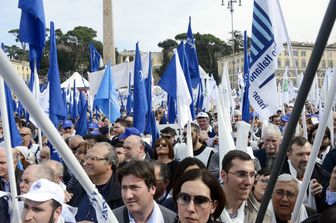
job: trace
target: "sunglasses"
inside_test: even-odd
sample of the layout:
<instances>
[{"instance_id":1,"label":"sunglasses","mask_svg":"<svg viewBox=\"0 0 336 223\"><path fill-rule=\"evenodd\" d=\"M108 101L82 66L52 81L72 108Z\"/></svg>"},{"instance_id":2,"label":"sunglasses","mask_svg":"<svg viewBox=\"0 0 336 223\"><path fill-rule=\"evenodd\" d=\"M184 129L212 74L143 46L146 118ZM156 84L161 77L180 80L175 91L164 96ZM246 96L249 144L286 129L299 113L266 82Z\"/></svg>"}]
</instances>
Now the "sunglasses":
<instances>
[{"instance_id":1,"label":"sunglasses","mask_svg":"<svg viewBox=\"0 0 336 223\"><path fill-rule=\"evenodd\" d=\"M191 196L190 194L182 192L180 192L177 196L176 202L181 205L184 206L188 205L192 200L196 209L196 210L200 210L208 208L211 202L212 202L211 199L205 196L199 195Z\"/></svg>"}]
</instances>

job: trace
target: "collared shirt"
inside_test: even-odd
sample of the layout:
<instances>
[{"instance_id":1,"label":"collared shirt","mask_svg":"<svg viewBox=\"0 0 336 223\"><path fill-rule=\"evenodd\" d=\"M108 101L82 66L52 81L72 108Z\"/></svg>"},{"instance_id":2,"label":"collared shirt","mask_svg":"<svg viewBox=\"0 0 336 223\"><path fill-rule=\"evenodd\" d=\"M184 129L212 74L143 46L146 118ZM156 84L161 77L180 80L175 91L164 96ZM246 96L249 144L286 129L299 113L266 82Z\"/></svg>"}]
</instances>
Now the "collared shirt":
<instances>
[{"instance_id":1,"label":"collared shirt","mask_svg":"<svg viewBox=\"0 0 336 223\"><path fill-rule=\"evenodd\" d=\"M164 219L161 211L158 205L154 200L153 202L153 209L146 223L164 223ZM136 221L130 213L128 212L129 219L129 223L136 223Z\"/></svg>"}]
</instances>

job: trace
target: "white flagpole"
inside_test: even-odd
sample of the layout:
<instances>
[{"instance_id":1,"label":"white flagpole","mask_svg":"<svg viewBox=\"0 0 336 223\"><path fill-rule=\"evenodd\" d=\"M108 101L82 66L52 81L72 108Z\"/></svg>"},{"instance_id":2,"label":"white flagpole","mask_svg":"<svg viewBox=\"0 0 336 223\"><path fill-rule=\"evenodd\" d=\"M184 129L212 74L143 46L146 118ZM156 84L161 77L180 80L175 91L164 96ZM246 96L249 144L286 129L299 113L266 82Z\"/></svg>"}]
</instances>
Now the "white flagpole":
<instances>
[{"instance_id":1,"label":"white flagpole","mask_svg":"<svg viewBox=\"0 0 336 223\"><path fill-rule=\"evenodd\" d=\"M2 77L0 77L0 97L1 115L3 126L3 130L5 146L6 155L8 172L10 184L10 189L11 193L10 194L13 207L12 206L13 212L13 221L11 222L21 222L21 217L20 217L18 201L16 198L17 196L17 190L15 176L14 168L13 155L12 153L13 151L10 138L10 129L8 117L7 107L5 93L4 82ZM2 50L0 50L1 52L2 54Z\"/></svg>"},{"instance_id":2,"label":"white flagpole","mask_svg":"<svg viewBox=\"0 0 336 223\"><path fill-rule=\"evenodd\" d=\"M320 146L322 142L326 127L326 126L329 116L328 114L331 112L332 106L335 96L334 92L336 91L336 75L335 75L332 80L331 85L328 91L327 98L320 124L319 125L313 145L312 151L304 174L303 181L300 188L298 197L297 198L292 216L291 222L297 222L298 217L301 204L303 203L303 199L308 187L313 170L314 166L319 150Z\"/></svg>"},{"instance_id":3,"label":"white flagpole","mask_svg":"<svg viewBox=\"0 0 336 223\"><path fill-rule=\"evenodd\" d=\"M56 148L63 159L85 190L92 201L94 206L100 211L100 215L97 216L98 222L109 222L116 223L118 222L113 213L98 191L94 184L91 181L75 157L50 120L35 100L25 83L19 77L6 56L3 51L0 51L0 74L12 90L18 97L28 111L32 116L40 128L44 131L54 147Z\"/></svg>"}]
</instances>

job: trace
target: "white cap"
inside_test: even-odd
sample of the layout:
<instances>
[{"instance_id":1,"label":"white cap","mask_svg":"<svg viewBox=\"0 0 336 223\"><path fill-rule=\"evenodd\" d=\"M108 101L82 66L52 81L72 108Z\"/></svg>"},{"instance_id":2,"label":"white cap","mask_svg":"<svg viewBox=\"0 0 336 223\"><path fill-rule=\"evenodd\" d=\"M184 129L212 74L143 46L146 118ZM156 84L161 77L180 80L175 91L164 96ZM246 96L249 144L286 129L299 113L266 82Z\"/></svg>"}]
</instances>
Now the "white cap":
<instances>
[{"instance_id":1,"label":"white cap","mask_svg":"<svg viewBox=\"0 0 336 223\"><path fill-rule=\"evenodd\" d=\"M207 113L205 112L199 112L197 116L197 120L199 118L208 118L209 120L209 117Z\"/></svg>"},{"instance_id":2,"label":"white cap","mask_svg":"<svg viewBox=\"0 0 336 223\"><path fill-rule=\"evenodd\" d=\"M28 148L25 146L16 146L15 149L19 151L24 157L26 160L28 158L29 152Z\"/></svg>"},{"instance_id":3,"label":"white cap","mask_svg":"<svg viewBox=\"0 0 336 223\"><path fill-rule=\"evenodd\" d=\"M61 186L60 185L50 181L46 179L39 179L33 183L28 193L18 196L19 198L23 198L38 202L44 202L52 199L63 205L65 197L64 196L64 192Z\"/></svg>"}]
</instances>

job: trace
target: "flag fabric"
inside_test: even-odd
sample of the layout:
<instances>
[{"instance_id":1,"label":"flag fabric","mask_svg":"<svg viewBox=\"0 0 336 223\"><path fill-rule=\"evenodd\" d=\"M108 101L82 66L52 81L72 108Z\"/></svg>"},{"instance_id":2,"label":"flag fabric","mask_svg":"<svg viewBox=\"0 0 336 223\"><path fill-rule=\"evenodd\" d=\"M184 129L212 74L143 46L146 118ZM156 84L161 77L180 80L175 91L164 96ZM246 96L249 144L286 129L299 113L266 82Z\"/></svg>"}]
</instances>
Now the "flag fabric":
<instances>
[{"instance_id":1,"label":"flag fabric","mask_svg":"<svg viewBox=\"0 0 336 223\"><path fill-rule=\"evenodd\" d=\"M111 64L109 63L106 67L103 78L100 85L96 95L94 99L94 107L97 106L110 121L110 122L114 123L116 119L120 117L120 108L118 102L118 96L115 88L113 79L112 78L112 73Z\"/></svg>"},{"instance_id":2,"label":"flag fabric","mask_svg":"<svg viewBox=\"0 0 336 223\"><path fill-rule=\"evenodd\" d=\"M281 18L279 9L276 1L255 0L254 3L252 29L252 37L250 69L250 87L249 96L250 102L253 107L260 116L262 120L266 120L277 111L278 107L277 104L277 100L274 100L274 95L276 95L276 85L275 72L277 68L277 57L283 50L283 45L286 41L285 26L279 18Z\"/></svg>"},{"instance_id":3,"label":"flag fabric","mask_svg":"<svg viewBox=\"0 0 336 223\"><path fill-rule=\"evenodd\" d=\"M197 97L196 106L196 114L197 114L203 110L204 98L204 96L203 85L202 80L199 85L198 93Z\"/></svg>"},{"instance_id":4,"label":"flag fabric","mask_svg":"<svg viewBox=\"0 0 336 223\"><path fill-rule=\"evenodd\" d=\"M76 91L77 91L76 87L76 83L74 79L73 88L73 95L72 106L71 117L75 120L76 120L79 114L78 109L77 96Z\"/></svg>"},{"instance_id":5,"label":"flag fabric","mask_svg":"<svg viewBox=\"0 0 336 223\"><path fill-rule=\"evenodd\" d=\"M78 108L79 114L80 114L85 105L87 101L85 98L84 94L80 91L79 94L79 99Z\"/></svg>"},{"instance_id":6,"label":"flag fabric","mask_svg":"<svg viewBox=\"0 0 336 223\"><path fill-rule=\"evenodd\" d=\"M18 7L22 10L21 14L19 34L19 38L21 42L25 42L29 43L29 51L30 65L31 71L34 71L34 60L36 60L36 65L38 69L42 56L44 45L45 47L45 38L46 34L44 9L43 4L43 0L33 0L29 1L25 0L19 0Z\"/></svg>"},{"instance_id":7,"label":"flag fabric","mask_svg":"<svg viewBox=\"0 0 336 223\"><path fill-rule=\"evenodd\" d=\"M183 44L183 40L178 47L177 49L181 66L183 71L190 95L192 102L190 105L190 110L193 121L195 118L195 112L193 96L193 92L192 88L190 75L189 70L189 66L188 61L186 55L184 42Z\"/></svg>"},{"instance_id":8,"label":"flag fabric","mask_svg":"<svg viewBox=\"0 0 336 223\"><path fill-rule=\"evenodd\" d=\"M145 132L149 134L152 132L152 126L151 122L154 121L155 123L155 118L153 121L152 118L152 112L153 114L152 107L152 70L151 55L151 51L149 54L149 62L150 66L149 67L147 80L146 78L145 81L146 94L148 111L146 115L146 121Z\"/></svg>"},{"instance_id":9,"label":"flag fabric","mask_svg":"<svg viewBox=\"0 0 336 223\"><path fill-rule=\"evenodd\" d=\"M168 115L168 123L173 124L174 124L177 116L176 107L176 100L168 94L167 95L167 99Z\"/></svg>"},{"instance_id":10,"label":"flag fabric","mask_svg":"<svg viewBox=\"0 0 336 223\"><path fill-rule=\"evenodd\" d=\"M248 123L249 123L249 118L250 114L249 109L250 105L249 100L249 60L248 50L247 39L247 32L245 29L244 34L244 79L244 90L242 108L242 120Z\"/></svg>"},{"instance_id":11,"label":"flag fabric","mask_svg":"<svg viewBox=\"0 0 336 223\"><path fill-rule=\"evenodd\" d=\"M282 102L284 103L289 104L290 99L289 98L289 89L288 72L288 66L286 66L285 71L283 74L282 89L282 98L283 96Z\"/></svg>"},{"instance_id":12,"label":"flag fabric","mask_svg":"<svg viewBox=\"0 0 336 223\"><path fill-rule=\"evenodd\" d=\"M152 108L148 108L146 93L144 75L143 76L142 66L139 48L138 43L136 43L136 50L134 68L134 99L133 118L133 126L138 129L140 133L143 133L145 129L146 119L145 121L146 117L147 111Z\"/></svg>"},{"instance_id":13,"label":"flag fabric","mask_svg":"<svg viewBox=\"0 0 336 223\"><path fill-rule=\"evenodd\" d=\"M93 43L91 43L89 44L90 54L90 72L94 72L99 70L99 68L103 65L102 62L102 58L101 56L94 46Z\"/></svg>"},{"instance_id":14,"label":"flag fabric","mask_svg":"<svg viewBox=\"0 0 336 223\"><path fill-rule=\"evenodd\" d=\"M191 80L192 88L196 88L198 84L199 84L201 79L200 78L199 65L196 48L194 39L191 27L191 17L189 17L189 23L187 33L187 39L185 49L188 60L189 70Z\"/></svg>"},{"instance_id":15,"label":"flag fabric","mask_svg":"<svg viewBox=\"0 0 336 223\"><path fill-rule=\"evenodd\" d=\"M53 22L50 22L50 55L48 75L49 87L49 117L53 124L57 127L59 122L59 120L64 120L67 116L66 108L64 106L60 84L59 70L58 68L57 53L55 33L54 24Z\"/></svg>"},{"instance_id":16,"label":"flag fabric","mask_svg":"<svg viewBox=\"0 0 336 223\"><path fill-rule=\"evenodd\" d=\"M5 94L7 106L8 120L10 129L10 133L11 147L15 147L21 145L22 143L22 139L16 124L14 116L13 101L11 92L6 83L5 85Z\"/></svg>"},{"instance_id":17,"label":"flag fabric","mask_svg":"<svg viewBox=\"0 0 336 223\"><path fill-rule=\"evenodd\" d=\"M190 110L191 99L186 80L179 60L179 56L176 48L174 51L174 55L170 61L166 70L165 71L158 84L163 89L173 98L176 99L177 104L178 118L178 123L180 128L182 128L186 125L188 121L192 121Z\"/></svg>"},{"instance_id":18,"label":"flag fabric","mask_svg":"<svg viewBox=\"0 0 336 223\"><path fill-rule=\"evenodd\" d=\"M87 114L88 103L86 101L83 107L82 107L78 122L77 121L76 128L76 134L82 136L87 135L88 131L88 127Z\"/></svg>"},{"instance_id":19,"label":"flag fabric","mask_svg":"<svg viewBox=\"0 0 336 223\"><path fill-rule=\"evenodd\" d=\"M130 115L132 113L133 109L133 99L131 87L131 73L129 73L129 77L128 92L126 107L127 114Z\"/></svg>"}]
</instances>

